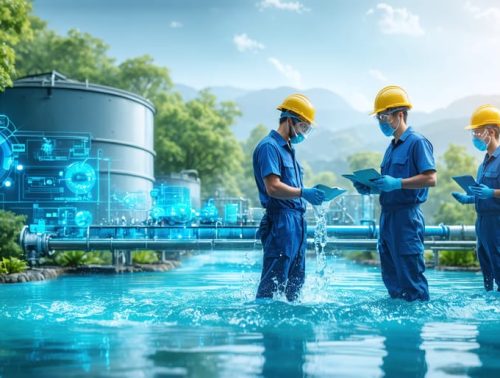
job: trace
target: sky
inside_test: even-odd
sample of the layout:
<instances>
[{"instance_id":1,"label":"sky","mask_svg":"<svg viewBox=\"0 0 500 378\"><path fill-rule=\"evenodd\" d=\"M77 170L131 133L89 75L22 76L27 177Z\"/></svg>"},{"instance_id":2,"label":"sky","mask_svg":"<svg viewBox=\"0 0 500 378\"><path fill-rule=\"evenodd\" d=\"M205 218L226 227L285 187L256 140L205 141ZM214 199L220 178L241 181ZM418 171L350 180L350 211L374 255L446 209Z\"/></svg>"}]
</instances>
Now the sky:
<instances>
[{"instance_id":1,"label":"sky","mask_svg":"<svg viewBox=\"0 0 500 378\"><path fill-rule=\"evenodd\" d=\"M432 111L446 106L455 100L466 96L500 94L500 0L392 0L381 1L359 0L34 0L34 13L46 21L50 28L62 35L73 27L103 40L110 46L110 53L118 62L145 54L151 55L157 64L167 67L174 82L200 89L207 87L228 86L245 89L258 89L292 86L300 89L325 88L343 96L356 110L369 111L378 90L387 85L396 84L406 89L416 111Z\"/></svg>"}]
</instances>

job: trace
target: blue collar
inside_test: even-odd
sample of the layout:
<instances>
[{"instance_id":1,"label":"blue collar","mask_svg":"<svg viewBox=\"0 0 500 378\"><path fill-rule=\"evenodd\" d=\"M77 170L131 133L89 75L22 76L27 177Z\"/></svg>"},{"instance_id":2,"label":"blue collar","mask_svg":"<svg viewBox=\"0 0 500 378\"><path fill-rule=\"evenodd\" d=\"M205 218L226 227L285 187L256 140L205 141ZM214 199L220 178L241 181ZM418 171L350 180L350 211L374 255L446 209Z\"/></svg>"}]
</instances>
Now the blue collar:
<instances>
[{"instance_id":1,"label":"blue collar","mask_svg":"<svg viewBox=\"0 0 500 378\"><path fill-rule=\"evenodd\" d=\"M496 157L495 158L499 156L500 154L500 146L498 147L497 148L493 153L492 156Z\"/></svg>"},{"instance_id":2,"label":"blue collar","mask_svg":"<svg viewBox=\"0 0 500 378\"><path fill-rule=\"evenodd\" d=\"M285 147L285 146L289 146L288 142L275 130L271 130L269 134L269 136L276 140L280 146Z\"/></svg>"},{"instance_id":3,"label":"blue collar","mask_svg":"<svg viewBox=\"0 0 500 378\"><path fill-rule=\"evenodd\" d=\"M402 144L413 131L412 127L408 127L405 131L400 137L397 142L395 138L392 139L391 142L394 147L400 145L398 144Z\"/></svg>"},{"instance_id":4,"label":"blue collar","mask_svg":"<svg viewBox=\"0 0 500 378\"><path fill-rule=\"evenodd\" d=\"M487 160L491 158L492 157L497 158L500 154L500 146L498 147L497 147L495 151L494 151L492 155L490 155L486 154L485 160Z\"/></svg>"},{"instance_id":5,"label":"blue collar","mask_svg":"<svg viewBox=\"0 0 500 378\"><path fill-rule=\"evenodd\" d=\"M405 131L400 137L399 140L401 140L403 143L412 132L413 134L413 130L412 127L408 127Z\"/></svg>"}]
</instances>

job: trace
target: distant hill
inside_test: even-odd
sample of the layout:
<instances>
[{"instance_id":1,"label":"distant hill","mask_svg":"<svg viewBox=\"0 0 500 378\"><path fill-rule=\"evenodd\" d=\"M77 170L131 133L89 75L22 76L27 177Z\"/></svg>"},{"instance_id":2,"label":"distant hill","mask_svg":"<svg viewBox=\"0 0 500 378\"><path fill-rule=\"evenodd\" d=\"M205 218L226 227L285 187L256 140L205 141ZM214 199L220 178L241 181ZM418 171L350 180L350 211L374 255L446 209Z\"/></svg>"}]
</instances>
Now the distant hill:
<instances>
[{"instance_id":1,"label":"distant hill","mask_svg":"<svg viewBox=\"0 0 500 378\"><path fill-rule=\"evenodd\" d=\"M255 126L262 124L271 129L277 127L278 113L276 107L288 94L300 92L309 97L316 108L316 117L317 128L306 144L299 146L298 153L301 158L307 160L314 166L319 165L324 166L325 162L339 160L359 151L384 151L390 141L381 134L375 120L367 114L353 109L345 99L331 91L319 88L301 91L290 87L281 87L272 89L248 90L222 86L210 88L220 101L233 101L237 103L242 113L233 129L238 139L244 140ZM475 150L470 141L470 134L463 129L468 122L470 115L477 106L487 103L491 103L500 107L500 95L477 95L458 99L447 106L429 113L412 111L409 117L409 124L428 138L433 144L436 157L441 156L450 143L466 145L468 152L479 158L483 155ZM186 100L194 98L198 92L194 89L177 83L175 87Z\"/></svg>"}]
</instances>

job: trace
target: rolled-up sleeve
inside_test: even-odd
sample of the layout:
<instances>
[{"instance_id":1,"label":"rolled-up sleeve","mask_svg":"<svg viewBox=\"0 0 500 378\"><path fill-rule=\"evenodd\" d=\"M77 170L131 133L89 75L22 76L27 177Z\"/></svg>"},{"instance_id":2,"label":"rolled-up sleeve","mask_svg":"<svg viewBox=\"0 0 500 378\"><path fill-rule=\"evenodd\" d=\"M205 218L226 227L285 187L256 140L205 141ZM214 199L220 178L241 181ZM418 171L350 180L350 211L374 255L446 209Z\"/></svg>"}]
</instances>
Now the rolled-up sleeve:
<instances>
[{"instance_id":1,"label":"rolled-up sleeve","mask_svg":"<svg viewBox=\"0 0 500 378\"><path fill-rule=\"evenodd\" d=\"M276 175L281 177L280 162L279 152L277 151L276 147L270 144L264 144L260 146L257 156L258 158L258 166L260 177L264 178L272 174Z\"/></svg>"},{"instance_id":2,"label":"rolled-up sleeve","mask_svg":"<svg viewBox=\"0 0 500 378\"><path fill-rule=\"evenodd\" d=\"M433 154L433 147L431 143L426 139L421 139L415 144L414 151L414 160L416 163L418 173L420 174L427 171L436 171L435 160Z\"/></svg>"}]
</instances>

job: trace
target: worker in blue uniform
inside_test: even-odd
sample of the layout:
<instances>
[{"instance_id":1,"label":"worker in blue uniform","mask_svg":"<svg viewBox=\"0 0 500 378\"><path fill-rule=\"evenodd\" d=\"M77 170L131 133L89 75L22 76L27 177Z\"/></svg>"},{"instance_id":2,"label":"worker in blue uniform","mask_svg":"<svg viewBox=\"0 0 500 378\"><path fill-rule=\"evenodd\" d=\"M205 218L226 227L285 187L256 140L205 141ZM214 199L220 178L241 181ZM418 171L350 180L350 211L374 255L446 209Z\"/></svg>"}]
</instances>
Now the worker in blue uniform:
<instances>
[{"instance_id":1,"label":"worker in blue uniform","mask_svg":"<svg viewBox=\"0 0 500 378\"><path fill-rule=\"evenodd\" d=\"M306 208L305 200L314 205L320 205L324 199L324 192L315 188L305 188L303 184L303 170L296 158L293 145L304 141L312 130L315 114L315 109L307 97L300 94L292 94L284 99L283 103L276 108L281 111L278 130L273 130L258 143L253 154L253 169L261 203L266 211L263 217L258 231L262 242L264 251L262 272L256 298L272 298L275 293L284 294L289 302L297 299L305 278L305 252L307 244L307 227L304 215Z\"/></svg>"},{"instance_id":2,"label":"worker in blue uniform","mask_svg":"<svg viewBox=\"0 0 500 378\"><path fill-rule=\"evenodd\" d=\"M432 145L427 139L407 125L407 113L412 107L407 94L400 86L388 86L379 91L375 99L373 114L377 117L381 131L385 136L393 138L385 153L381 166L382 177L373 181L375 189L380 191L381 214L380 218L378 247L383 281L391 298L399 298L408 301L429 299L428 283L424 275L425 265L423 256L425 224L420 205L427 200L428 188L436 185L437 177ZM361 184L355 184L356 189L362 194L370 194L371 188Z\"/></svg>"},{"instance_id":3,"label":"worker in blue uniform","mask_svg":"<svg viewBox=\"0 0 500 378\"><path fill-rule=\"evenodd\" d=\"M497 290L500 291L500 140L500 110L492 105L482 105L472 113L470 125L465 128L471 130L473 144L478 150L486 152L483 162L479 165L476 182L480 185L468 187L473 195L468 195L464 193L454 192L452 194L456 200L463 204L474 203L477 214L476 226L477 244L476 251L483 275L485 290L490 291L494 289L494 282L496 282Z\"/></svg>"}]
</instances>

